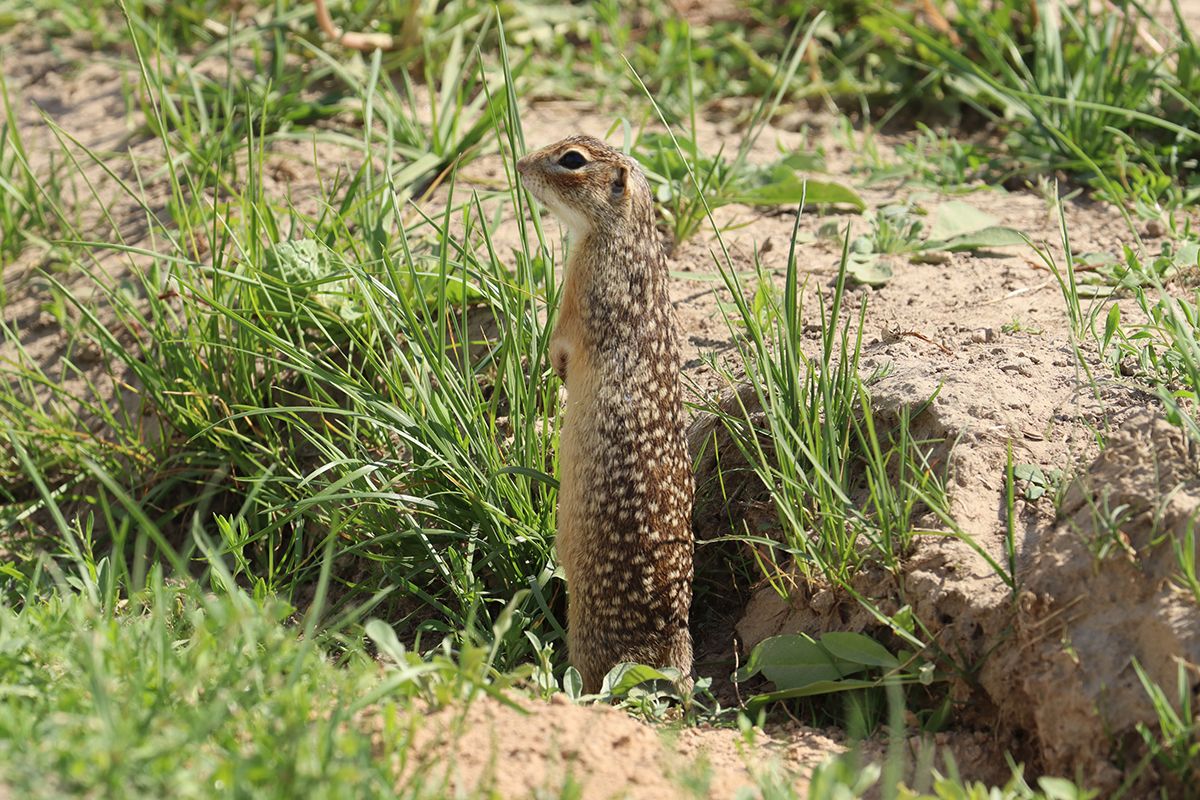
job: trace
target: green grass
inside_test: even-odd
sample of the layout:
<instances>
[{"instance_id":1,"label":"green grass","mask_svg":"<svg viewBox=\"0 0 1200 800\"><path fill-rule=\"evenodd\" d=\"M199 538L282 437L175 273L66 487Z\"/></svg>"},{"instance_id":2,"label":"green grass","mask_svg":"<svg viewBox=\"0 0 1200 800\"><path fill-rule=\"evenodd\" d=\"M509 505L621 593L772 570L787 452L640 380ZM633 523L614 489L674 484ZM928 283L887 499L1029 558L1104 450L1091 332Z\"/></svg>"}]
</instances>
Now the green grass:
<instances>
[{"instance_id":1,"label":"green grass","mask_svg":"<svg viewBox=\"0 0 1200 800\"><path fill-rule=\"evenodd\" d=\"M61 218L70 202L72 185L63 167L65 159L52 157L44 174L38 174L30 163L29 154L19 127L15 123L17 105L4 78L0 75L0 101L3 105L4 120L0 125L0 264L10 263L29 246L47 252L55 250L54 240L67 219ZM0 285L0 302L7 306L7 294L4 287Z\"/></svg>"},{"instance_id":2,"label":"green grass","mask_svg":"<svg viewBox=\"0 0 1200 800\"><path fill-rule=\"evenodd\" d=\"M1070 260L1059 273L1077 347L1093 340L1113 366L1132 359L1178 423L1197 441L1197 297L1160 293L1162 281L1195 265L1194 235L1173 213L1195 202L1197 47L1188 34L1153 58L1134 45L1130 27L1070 12L1039 28L1023 27L1011 4L960 3L954 25L973 61L911 16L849 1L818 17L806 4L747 3L742 17L705 26L607 1L585 6L348 3L335 10L340 25L405 37L397 52L353 55L322 39L307 3L262 7L252 25L223 2L104 4L36 0L34 11L0 2L0 16L53 38L80 33L127 74L127 102L164 150L156 162L90 152L62 129L47 172L35 172L12 113L19 94L7 86L0 138L0 263L28 276L12 293L38 289L65 332L61 369L48 369L22 349L23 330L8 322L0 395L0 517L6 525L0 579L0 776L17 797L390 797L401 764L419 758L402 715L408 696L455 704L528 678L531 692L574 694L563 656L563 588L553 556L558 388L547 358L561 251L514 182L511 156L523 152L523 93L619 101L677 243L694 235L722 202L863 205L851 188L802 182L796 173L822 170L820 157L751 166L748 151L784 104L811 98L843 107L842 134L866 131L867 180L946 192L1032 170L1066 169L1133 215L1169 221L1175 249L1156 258L1133 250L1104 280L1131 293L1149 322L1133 325L1082 293ZM739 450L714 493L738 480L754 480L778 511L782 544L742 529L782 590L790 559L802 578L848 590L864 568L900 571L925 518L957 536L944 481L909 425L918 407L884 425L871 412L871 377L859 372L865 311L846 313L847 249L831 291L802 282L794 233L782 289L760 264L747 276L719 258L731 334L748 383L747 406L716 409ZM957 117L976 112L993 118L1008 140L997 149L923 127L886 170L869 134L881 107ZM307 205L265 191L275 147L298 142L342 160L317 164L321 195ZM694 122L704 102L748 94L759 97L736 151L702 152ZM115 201L85 179L98 166L144 219L138 240L80 228L85 207L113 228ZM873 775L841 759L817 770L812 797L857 795ZM876 216L871 247L903 253L921 244L914 218ZM496 150L507 155L495 190L461 189L455 168ZM1154 756L1178 772L1193 727L1162 714ZM878 621L914 653L933 645L909 610ZM663 698L613 681L625 706L655 720L672 716ZM678 134L672 139L647 131L643 86ZM502 217L521 219L520 248L500 253L493 235ZM1029 787L1016 777L1003 797L1071 796L1062 784ZM901 713L895 696L858 715L865 730ZM1181 588L1198 592L1191 544L1178 544ZM365 708L389 719L381 746L353 717ZM736 716L699 698L690 716L733 727ZM764 796L791 796L790 786L766 772L757 777ZM932 789L945 797L978 795L953 775ZM445 786L408 784L405 797L445 797ZM1012 526L1006 563L994 571L1015 590ZM937 651L939 671L972 669ZM157 182L169 189L165 209L152 200ZM1018 464L1006 484L1013 509ZM1148 100L1171 97L1169 114Z\"/></svg>"},{"instance_id":3,"label":"green grass","mask_svg":"<svg viewBox=\"0 0 1200 800\"><path fill-rule=\"evenodd\" d=\"M1109 189L1110 196L1123 196L1131 190L1128 165L1133 164L1140 174L1162 175L1176 186L1175 203L1180 203L1196 182L1195 158L1200 152L1200 135L1195 133L1200 110L1192 100L1198 76L1194 66L1200 51L1177 7L1173 5L1182 33L1169 39L1162 55L1151 55L1136 43L1138 25L1147 26L1164 39L1168 34L1138 6L1130 6L1128 17L1110 13L1094 18L1088 11L1041 2L1037 6L1041 24L1019 27L1013 20L1026 18L1001 4L989 11L967 0L956 2L961 37L979 57L969 59L962 48L890 11L888 17L923 48L923 56L931 75L939 76L962 100L1009 132L1006 143L1013 168L1018 172L1060 169L1079 174L1103 189L1119 183L1122 189ZM1146 198L1151 203L1167 194L1160 188ZM1156 100L1160 96L1176 98L1169 103Z\"/></svg>"},{"instance_id":4,"label":"green grass","mask_svg":"<svg viewBox=\"0 0 1200 800\"><path fill-rule=\"evenodd\" d=\"M5 368L15 390L0 399L14 438L38 468L69 484L91 461L107 473L125 472L141 506L164 531L185 533L199 506L213 515L206 522L240 579L262 592L290 596L314 579L323 541L337 540L337 555L371 564L367 581L346 582L343 603L386 589L421 602L417 623L445 632L484 626L518 589L534 589L520 615L546 642L562 635L549 606L556 587L548 566L554 507L554 487L537 477L552 470L555 389L545 364L549 321L537 314L556 293L549 251L508 270L489 239L500 197L455 194L450 176L449 203L439 220L412 214L402 202L440 169L440 160L415 159L395 135L404 103L380 91L378 57L357 89L362 120L380 119L383 127L313 135L380 157L387 169L320 177L328 191L315 217L263 193L261 178L269 142L265 95L247 101L245 115L182 115L157 59L140 63L148 114L167 144L174 224L160 223L143 194L143 175L120 183L127 199L145 208L151 245L74 240L92 259L77 266L104 298L101 309L49 274L50 286L73 311L72 337L92 342L114 376L130 371L137 379L132 401L114 409L99 399L100 390L73 399L29 358ZM95 533L97 550L126 544L127 515L101 487L78 499L111 507ZM99 259L111 252L128 257L135 285L112 281ZM513 667L530 651L526 637L511 636L501 663ZM440 126L453 139L466 107L462 93ZM496 115L505 114L505 78L493 76ZM238 88L216 85L224 108L238 108ZM292 239L305 244L304 258L269 243ZM85 433L83 420L92 415L106 422L103 433ZM53 407L36 402L38 389L58 395ZM147 412L161 425L161 437L143 427ZM483 339L477 325L494 322L496 337ZM462 223L460 236L446 236L451 218ZM485 313L467 312L466 303L484 303ZM211 157L205 170L186 166Z\"/></svg>"},{"instance_id":5,"label":"green grass","mask_svg":"<svg viewBox=\"0 0 1200 800\"><path fill-rule=\"evenodd\" d=\"M938 134L922 122L916 122L916 140L895 146L894 151L898 163L872 166L866 170L868 174L863 186L870 187L898 181L903 188L934 190L947 193L962 193L991 188L1003 178L1003 158L986 147L956 139L947 131Z\"/></svg>"},{"instance_id":6,"label":"green grass","mask_svg":"<svg viewBox=\"0 0 1200 800\"><path fill-rule=\"evenodd\" d=\"M0 784L17 797L244 798L365 797L441 798L451 794L439 779L425 777L437 738L421 749L413 745L419 717L410 709L414 697L435 709L508 684L489 677L489 651L468 645L455 659L437 650L424 659L402 651L389 627L376 621L366 625L384 659L378 660L365 650L363 637L315 627L327 583L323 581L302 630L285 623L296 610L274 597L254 598L230 586L228 573L215 569L223 588L214 594L166 578L157 566L150 573L144 589L113 604L121 578L106 559L91 573L44 559L17 604L0 608L0 658L7 688L0 700ZM109 600L100 606L79 585Z\"/></svg>"},{"instance_id":7,"label":"green grass","mask_svg":"<svg viewBox=\"0 0 1200 800\"><path fill-rule=\"evenodd\" d=\"M780 297L771 275L758 268L756 293L750 298L729 266L721 267L736 313L731 323L745 332L738 342L738 360L745 365L746 378L735 376L733 368L712 364L728 385L745 385L749 391L729 407L711 406L733 437L750 470L769 493L779 514L787 550L802 575L846 587L868 559L894 570L915 533L913 514L926 504L912 490L917 489L939 509L946 510L942 480L925 461L922 443L912 440L904 413L894 431L877 431L870 404L869 382L858 369L865 304L857 320L842 315L850 252L844 247L836 285L830 298L813 291L822 338L816 353L804 353L803 342L805 288L798 273L796 245L793 241ZM750 408L761 409L766 436L761 435ZM870 499L865 505L851 499L864 486Z\"/></svg>"},{"instance_id":8,"label":"green grass","mask_svg":"<svg viewBox=\"0 0 1200 800\"><path fill-rule=\"evenodd\" d=\"M0 624L7 687L0 733L3 782L16 796L34 798L76 796L149 797L336 797L387 796L395 779L384 760L374 757L369 732L346 724L354 707L383 682L375 663L357 647L336 664L279 623L292 609L272 598L259 604L242 595L206 599L168 583L156 569L142 595L123 613L98 611L81 593L56 589L32 593L20 610L3 609ZM405 730L385 745L394 752L406 745ZM111 567L99 580L112 579Z\"/></svg>"}]
</instances>

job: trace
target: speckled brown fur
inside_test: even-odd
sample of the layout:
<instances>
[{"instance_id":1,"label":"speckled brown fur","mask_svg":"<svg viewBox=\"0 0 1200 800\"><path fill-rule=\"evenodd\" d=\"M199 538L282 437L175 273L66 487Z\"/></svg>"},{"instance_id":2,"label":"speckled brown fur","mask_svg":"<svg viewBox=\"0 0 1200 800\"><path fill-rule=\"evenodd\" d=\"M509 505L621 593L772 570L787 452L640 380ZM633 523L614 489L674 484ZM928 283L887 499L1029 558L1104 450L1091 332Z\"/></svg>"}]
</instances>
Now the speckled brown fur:
<instances>
[{"instance_id":1,"label":"speckled brown fur","mask_svg":"<svg viewBox=\"0 0 1200 800\"><path fill-rule=\"evenodd\" d=\"M565 269L563 297L550 349L554 367L566 382L568 400L559 443L560 479L557 552L566 572L570 594L568 615L571 659L582 675L584 692L598 692L606 672L621 661L677 667L690 685L692 645L688 622L692 591L693 540L690 522L694 482L684 434L677 325L667 289L667 266L655 226L650 186L632 158L590 136L575 136L525 156L516 164L524 185L571 231L572 243Z\"/></svg>"}]
</instances>

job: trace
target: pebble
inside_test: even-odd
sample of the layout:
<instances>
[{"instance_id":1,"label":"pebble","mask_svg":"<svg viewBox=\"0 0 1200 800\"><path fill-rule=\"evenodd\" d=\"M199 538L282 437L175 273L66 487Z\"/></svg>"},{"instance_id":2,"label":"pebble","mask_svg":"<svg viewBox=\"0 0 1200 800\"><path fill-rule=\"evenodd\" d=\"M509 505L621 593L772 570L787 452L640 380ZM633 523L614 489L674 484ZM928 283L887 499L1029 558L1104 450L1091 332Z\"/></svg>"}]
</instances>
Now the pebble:
<instances>
[{"instance_id":1,"label":"pebble","mask_svg":"<svg viewBox=\"0 0 1200 800\"><path fill-rule=\"evenodd\" d=\"M1031 361L1027 358L1021 358L1021 359L1001 365L1001 370L1009 374L1018 373L1027 377L1032 377L1033 373L1031 369Z\"/></svg>"},{"instance_id":2,"label":"pebble","mask_svg":"<svg viewBox=\"0 0 1200 800\"><path fill-rule=\"evenodd\" d=\"M835 597L831 591L823 588L816 592L810 600L810 607L815 611L821 614L828 614L835 602Z\"/></svg>"},{"instance_id":3,"label":"pebble","mask_svg":"<svg viewBox=\"0 0 1200 800\"><path fill-rule=\"evenodd\" d=\"M996 338L995 329L988 327L974 329L970 335L971 341L977 343L993 342Z\"/></svg>"},{"instance_id":4,"label":"pebble","mask_svg":"<svg viewBox=\"0 0 1200 800\"><path fill-rule=\"evenodd\" d=\"M1146 232L1149 237L1160 237L1166 234L1167 230L1166 225L1160 220L1152 219L1146 222Z\"/></svg>"}]
</instances>

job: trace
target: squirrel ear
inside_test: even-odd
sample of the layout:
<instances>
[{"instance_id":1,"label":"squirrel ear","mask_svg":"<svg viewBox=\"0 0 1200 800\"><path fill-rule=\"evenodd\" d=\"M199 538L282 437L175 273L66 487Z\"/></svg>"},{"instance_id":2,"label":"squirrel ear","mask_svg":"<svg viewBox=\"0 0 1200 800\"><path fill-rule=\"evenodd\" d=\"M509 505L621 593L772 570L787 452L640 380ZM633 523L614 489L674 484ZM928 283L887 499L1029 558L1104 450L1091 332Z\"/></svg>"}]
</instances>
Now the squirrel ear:
<instances>
[{"instance_id":1,"label":"squirrel ear","mask_svg":"<svg viewBox=\"0 0 1200 800\"><path fill-rule=\"evenodd\" d=\"M621 197L625 192L629 172L627 167L623 165L619 165L614 168L611 190L614 197Z\"/></svg>"}]
</instances>

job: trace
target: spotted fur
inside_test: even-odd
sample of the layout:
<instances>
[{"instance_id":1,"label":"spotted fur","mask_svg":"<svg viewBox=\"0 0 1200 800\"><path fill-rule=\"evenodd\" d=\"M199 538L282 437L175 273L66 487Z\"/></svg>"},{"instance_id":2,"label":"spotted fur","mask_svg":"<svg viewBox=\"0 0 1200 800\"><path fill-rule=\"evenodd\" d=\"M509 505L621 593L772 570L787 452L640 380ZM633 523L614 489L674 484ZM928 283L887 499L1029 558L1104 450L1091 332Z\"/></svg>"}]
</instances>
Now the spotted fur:
<instances>
[{"instance_id":1,"label":"spotted fur","mask_svg":"<svg viewBox=\"0 0 1200 800\"><path fill-rule=\"evenodd\" d=\"M570 230L572 241L558 321L551 340L551 361L566 383L568 399L559 444L560 477L557 552L568 578L570 658L582 675L584 692L598 692L605 674L616 664L628 661L679 668L690 685L692 645L688 624L693 578L691 515L694 481L685 438L679 374L681 364L676 320L667 289L667 265L656 231L650 187L634 159L592 137L577 135L523 157L516 166L525 186Z\"/></svg>"}]
</instances>

